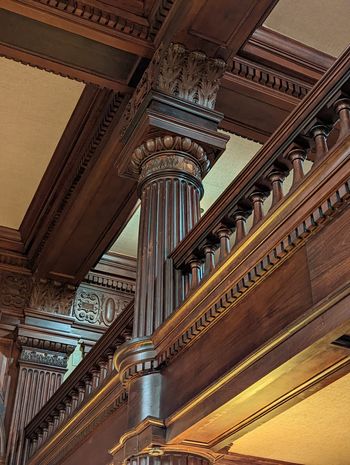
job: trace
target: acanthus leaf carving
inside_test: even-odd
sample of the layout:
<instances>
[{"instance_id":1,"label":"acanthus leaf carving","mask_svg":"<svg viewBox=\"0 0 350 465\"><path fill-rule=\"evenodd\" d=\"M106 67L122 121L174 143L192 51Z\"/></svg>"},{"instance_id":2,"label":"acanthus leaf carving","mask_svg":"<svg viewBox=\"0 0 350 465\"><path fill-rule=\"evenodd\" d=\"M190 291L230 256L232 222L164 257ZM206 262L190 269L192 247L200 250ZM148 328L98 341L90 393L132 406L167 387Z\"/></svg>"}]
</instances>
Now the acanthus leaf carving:
<instances>
[{"instance_id":1,"label":"acanthus leaf carving","mask_svg":"<svg viewBox=\"0 0 350 465\"><path fill-rule=\"evenodd\" d=\"M56 313L64 315L70 315L74 297L76 291L74 286L61 284L55 281L45 280L40 280L34 281L33 288L30 300L30 307L37 310L52 313Z\"/></svg>"}]
</instances>

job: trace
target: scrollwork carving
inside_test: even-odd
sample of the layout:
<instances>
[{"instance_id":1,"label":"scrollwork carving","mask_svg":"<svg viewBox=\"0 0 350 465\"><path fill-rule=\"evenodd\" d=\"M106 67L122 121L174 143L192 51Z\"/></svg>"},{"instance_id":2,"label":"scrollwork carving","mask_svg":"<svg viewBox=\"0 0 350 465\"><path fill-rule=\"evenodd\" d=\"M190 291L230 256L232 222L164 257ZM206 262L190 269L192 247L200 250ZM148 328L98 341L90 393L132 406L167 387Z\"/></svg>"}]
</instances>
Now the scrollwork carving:
<instances>
[{"instance_id":1,"label":"scrollwork carving","mask_svg":"<svg viewBox=\"0 0 350 465\"><path fill-rule=\"evenodd\" d=\"M30 298L31 288L32 286L31 277L19 274L7 272L0 272L0 305L8 307L14 307L18 309L24 309L28 304Z\"/></svg>"}]
</instances>

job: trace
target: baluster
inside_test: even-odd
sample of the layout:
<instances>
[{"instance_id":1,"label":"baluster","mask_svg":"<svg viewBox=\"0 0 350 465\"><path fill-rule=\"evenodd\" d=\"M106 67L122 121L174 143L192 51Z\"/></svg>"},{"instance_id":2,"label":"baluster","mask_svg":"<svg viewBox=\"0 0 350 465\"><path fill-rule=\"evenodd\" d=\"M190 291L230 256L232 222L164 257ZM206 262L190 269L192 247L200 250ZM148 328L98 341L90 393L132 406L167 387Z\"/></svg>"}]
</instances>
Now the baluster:
<instances>
[{"instance_id":1,"label":"baluster","mask_svg":"<svg viewBox=\"0 0 350 465\"><path fill-rule=\"evenodd\" d=\"M80 405L83 401L85 397L85 386L84 382L79 382L78 385L78 405Z\"/></svg>"},{"instance_id":2,"label":"baluster","mask_svg":"<svg viewBox=\"0 0 350 465\"><path fill-rule=\"evenodd\" d=\"M102 383L102 382L107 376L108 363L106 359L103 359L98 362L100 373L100 383Z\"/></svg>"},{"instance_id":3,"label":"baluster","mask_svg":"<svg viewBox=\"0 0 350 465\"><path fill-rule=\"evenodd\" d=\"M230 229L225 226L221 226L219 230L218 228L217 235L220 240L220 252L219 261L221 262L229 255L230 251L230 233L231 233Z\"/></svg>"},{"instance_id":4,"label":"baluster","mask_svg":"<svg viewBox=\"0 0 350 465\"><path fill-rule=\"evenodd\" d=\"M44 444L47 439L48 435L48 423L46 422L45 421L42 425L42 432L43 430L42 437L42 444Z\"/></svg>"},{"instance_id":5,"label":"baluster","mask_svg":"<svg viewBox=\"0 0 350 465\"><path fill-rule=\"evenodd\" d=\"M300 183L304 177L303 164L305 160L306 156L306 152L303 148L299 147L295 147L287 153L286 158L291 162L293 170L293 179L291 189L292 189Z\"/></svg>"},{"instance_id":6,"label":"baluster","mask_svg":"<svg viewBox=\"0 0 350 465\"><path fill-rule=\"evenodd\" d=\"M315 149L314 166L318 163L324 158L328 151L327 140L328 132L329 132L327 127L323 125L315 125L311 130L311 134L314 140L315 144Z\"/></svg>"},{"instance_id":7,"label":"baluster","mask_svg":"<svg viewBox=\"0 0 350 465\"><path fill-rule=\"evenodd\" d=\"M334 107L335 110L339 118L340 124L340 130L339 135L337 141L338 142L341 140L350 133L350 99L344 98L341 99L335 102Z\"/></svg>"},{"instance_id":8,"label":"baluster","mask_svg":"<svg viewBox=\"0 0 350 465\"><path fill-rule=\"evenodd\" d=\"M85 395L86 397L90 395L92 391L92 381L90 373L86 375L85 375L83 379L83 380L85 384Z\"/></svg>"},{"instance_id":9,"label":"baluster","mask_svg":"<svg viewBox=\"0 0 350 465\"><path fill-rule=\"evenodd\" d=\"M236 235L235 240L235 246L239 244L244 238L246 236L245 225L246 219L246 215L247 213L242 210L238 211L237 211L233 214L233 218L235 222Z\"/></svg>"},{"instance_id":10,"label":"baluster","mask_svg":"<svg viewBox=\"0 0 350 465\"><path fill-rule=\"evenodd\" d=\"M214 269L215 267L215 246L209 243L203 247L203 252L205 257L204 268L204 276L209 276Z\"/></svg>"},{"instance_id":11,"label":"baluster","mask_svg":"<svg viewBox=\"0 0 350 465\"><path fill-rule=\"evenodd\" d=\"M262 210L263 203L266 197L265 193L261 191L255 191L248 197L251 202L253 206L253 222L252 227L253 227L260 222L263 218L263 208Z\"/></svg>"},{"instance_id":12,"label":"baluster","mask_svg":"<svg viewBox=\"0 0 350 465\"><path fill-rule=\"evenodd\" d=\"M92 391L93 391L98 388L100 381L100 371L98 367L94 366L91 370L92 376Z\"/></svg>"},{"instance_id":13,"label":"baluster","mask_svg":"<svg viewBox=\"0 0 350 465\"><path fill-rule=\"evenodd\" d=\"M50 415L48 418L48 437L50 437L54 430L54 419L53 415Z\"/></svg>"},{"instance_id":14,"label":"baluster","mask_svg":"<svg viewBox=\"0 0 350 465\"><path fill-rule=\"evenodd\" d=\"M114 354L114 350L110 349L107 352L107 356L108 362L107 366L108 374L110 374L113 370L114 369L113 362Z\"/></svg>"},{"instance_id":15,"label":"baluster","mask_svg":"<svg viewBox=\"0 0 350 465\"><path fill-rule=\"evenodd\" d=\"M59 413L58 409L55 409L53 413L54 423L53 427L53 431L54 431L58 428L59 424Z\"/></svg>"},{"instance_id":16,"label":"baluster","mask_svg":"<svg viewBox=\"0 0 350 465\"><path fill-rule=\"evenodd\" d=\"M67 397L65 400L65 418L67 418L71 415L72 411L72 401L70 397Z\"/></svg>"},{"instance_id":17,"label":"baluster","mask_svg":"<svg viewBox=\"0 0 350 465\"><path fill-rule=\"evenodd\" d=\"M201 278L201 263L199 259L195 258L194 258L188 263L190 264L191 274L191 290L196 289L199 285Z\"/></svg>"},{"instance_id":18,"label":"baluster","mask_svg":"<svg viewBox=\"0 0 350 465\"><path fill-rule=\"evenodd\" d=\"M72 412L73 412L77 409L79 401L79 394L78 390L74 389L71 393L72 405Z\"/></svg>"},{"instance_id":19,"label":"baluster","mask_svg":"<svg viewBox=\"0 0 350 465\"><path fill-rule=\"evenodd\" d=\"M283 197L283 192L282 185L285 178L285 173L279 170L273 170L267 177L270 182L272 186L272 203L270 209L271 210Z\"/></svg>"},{"instance_id":20,"label":"baluster","mask_svg":"<svg viewBox=\"0 0 350 465\"><path fill-rule=\"evenodd\" d=\"M66 410L65 409L65 405L62 403L61 402L58 406L59 414L59 425L62 425L63 421L64 422Z\"/></svg>"},{"instance_id":21,"label":"baluster","mask_svg":"<svg viewBox=\"0 0 350 465\"><path fill-rule=\"evenodd\" d=\"M42 443L43 436L43 432L40 426L37 431L38 440L37 443L37 448L39 449Z\"/></svg>"},{"instance_id":22,"label":"baluster","mask_svg":"<svg viewBox=\"0 0 350 465\"><path fill-rule=\"evenodd\" d=\"M37 433L34 433L33 435L32 442L31 446L30 455L34 455L35 451L36 452L38 444L38 437Z\"/></svg>"}]
</instances>

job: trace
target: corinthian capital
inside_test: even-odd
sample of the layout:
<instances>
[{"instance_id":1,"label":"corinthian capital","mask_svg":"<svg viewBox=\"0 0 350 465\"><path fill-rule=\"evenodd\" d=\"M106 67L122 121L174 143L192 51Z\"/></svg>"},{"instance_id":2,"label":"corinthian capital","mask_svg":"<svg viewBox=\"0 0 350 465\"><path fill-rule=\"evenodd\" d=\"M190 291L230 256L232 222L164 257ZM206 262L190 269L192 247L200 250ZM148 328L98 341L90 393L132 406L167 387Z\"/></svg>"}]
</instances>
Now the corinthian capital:
<instances>
[{"instance_id":1,"label":"corinthian capital","mask_svg":"<svg viewBox=\"0 0 350 465\"><path fill-rule=\"evenodd\" d=\"M198 51L189 51L182 44L172 43L166 47L162 44L157 50L134 92L124 113L124 131L132 120L140 106L146 98L150 91L158 91L211 110L214 109L217 92L219 88L220 81L225 71L226 65L224 61L220 59L208 58L205 53Z\"/></svg>"}]
</instances>

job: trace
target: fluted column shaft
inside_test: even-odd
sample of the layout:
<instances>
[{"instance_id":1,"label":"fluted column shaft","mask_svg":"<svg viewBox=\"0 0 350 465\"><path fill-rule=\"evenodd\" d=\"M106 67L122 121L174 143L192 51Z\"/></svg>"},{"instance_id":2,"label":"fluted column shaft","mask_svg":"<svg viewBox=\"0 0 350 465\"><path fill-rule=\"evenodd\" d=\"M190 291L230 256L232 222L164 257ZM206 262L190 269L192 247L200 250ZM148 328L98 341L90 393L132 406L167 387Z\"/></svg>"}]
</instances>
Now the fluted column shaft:
<instances>
[{"instance_id":1,"label":"fluted column shaft","mask_svg":"<svg viewBox=\"0 0 350 465\"><path fill-rule=\"evenodd\" d=\"M144 145L142 154L135 152L137 166L140 173L139 182L139 194L141 201L141 214L139 230L138 261L138 272L136 286L134 327L134 337L149 336L174 310L178 298L176 293L181 293L181 289L174 289L173 267L168 258L171 252L193 227L197 222L200 216L200 200L203 190L201 182L202 171L207 164L206 158L202 149L199 145L186 138L168 136L150 140Z\"/></svg>"}]
</instances>

